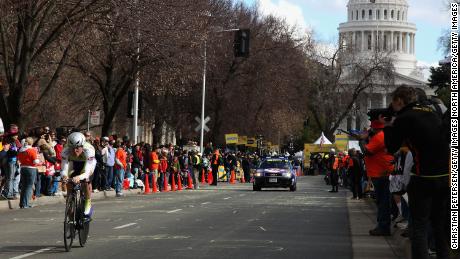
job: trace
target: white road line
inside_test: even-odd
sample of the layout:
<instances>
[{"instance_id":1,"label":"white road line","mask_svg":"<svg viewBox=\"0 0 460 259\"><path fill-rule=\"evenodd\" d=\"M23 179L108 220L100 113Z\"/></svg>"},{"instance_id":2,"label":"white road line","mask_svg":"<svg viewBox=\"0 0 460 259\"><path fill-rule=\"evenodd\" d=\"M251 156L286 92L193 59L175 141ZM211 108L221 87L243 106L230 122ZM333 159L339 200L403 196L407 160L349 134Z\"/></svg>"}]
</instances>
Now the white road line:
<instances>
[{"instance_id":1,"label":"white road line","mask_svg":"<svg viewBox=\"0 0 460 259\"><path fill-rule=\"evenodd\" d=\"M203 205L210 204L212 202L202 202L204 203L200 203Z\"/></svg>"},{"instance_id":2,"label":"white road line","mask_svg":"<svg viewBox=\"0 0 460 259\"><path fill-rule=\"evenodd\" d=\"M227 200L233 198L231 197L228 197L224 198L224 200Z\"/></svg>"},{"instance_id":3,"label":"white road line","mask_svg":"<svg viewBox=\"0 0 460 259\"><path fill-rule=\"evenodd\" d=\"M130 224L121 225L123 226L114 227L113 229L120 229L135 225L138 223L128 223Z\"/></svg>"},{"instance_id":4,"label":"white road line","mask_svg":"<svg viewBox=\"0 0 460 259\"><path fill-rule=\"evenodd\" d=\"M260 229L264 231L268 231L266 229L261 226L259 226Z\"/></svg>"},{"instance_id":5,"label":"white road line","mask_svg":"<svg viewBox=\"0 0 460 259\"><path fill-rule=\"evenodd\" d=\"M166 213L172 213L177 212L183 210L181 209L177 209L175 210L169 211Z\"/></svg>"},{"instance_id":6,"label":"white road line","mask_svg":"<svg viewBox=\"0 0 460 259\"><path fill-rule=\"evenodd\" d=\"M55 248L56 247L47 247L49 248L45 248L32 252L22 255L10 258L11 259L19 259L35 255L37 255L37 254L45 252Z\"/></svg>"}]
</instances>

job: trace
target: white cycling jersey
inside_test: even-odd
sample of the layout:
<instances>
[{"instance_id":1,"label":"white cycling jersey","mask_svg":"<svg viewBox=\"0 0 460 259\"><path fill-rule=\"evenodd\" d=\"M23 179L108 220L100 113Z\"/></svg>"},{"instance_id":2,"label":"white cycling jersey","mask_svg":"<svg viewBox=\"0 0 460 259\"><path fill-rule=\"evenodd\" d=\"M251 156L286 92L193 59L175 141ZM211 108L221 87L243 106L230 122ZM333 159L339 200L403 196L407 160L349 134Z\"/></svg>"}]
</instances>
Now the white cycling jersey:
<instances>
[{"instance_id":1,"label":"white cycling jersey","mask_svg":"<svg viewBox=\"0 0 460 259\"><path fill-rule=\"evenodd\" d=\"M73 151L73 147L66 145L62 151L61 156L62 156L61 171L61 176L68 176L68 171L73 171L72 176L78 176L79 174L81 180L85 179L88 180L93 173L96 166L97 162L95 158L95 150L93 146L86 142L83 146L83 151L80 156L76 156ZM77 163L80 166L76 166Z\"/></svg>"}]
</instances>

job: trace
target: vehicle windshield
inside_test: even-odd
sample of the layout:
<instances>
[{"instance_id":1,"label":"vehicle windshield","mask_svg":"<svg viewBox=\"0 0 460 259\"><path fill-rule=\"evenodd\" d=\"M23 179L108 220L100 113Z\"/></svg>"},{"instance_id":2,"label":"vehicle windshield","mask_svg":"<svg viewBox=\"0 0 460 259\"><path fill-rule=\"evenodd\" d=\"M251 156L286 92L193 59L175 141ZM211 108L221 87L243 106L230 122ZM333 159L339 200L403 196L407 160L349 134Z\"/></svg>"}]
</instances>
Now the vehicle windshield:
<instances>
[{"instance_id":1,"label":"vehicle windshield","mask_svg":"<svg viewBox=\"0 0 460 259\"><path fill-rule=\"evenodd\" d=\"M285 160L266 160L262 162L260 166L260 169L279 168L284 169L289 169L289 162Z\"/></svg>"}]
</instances>

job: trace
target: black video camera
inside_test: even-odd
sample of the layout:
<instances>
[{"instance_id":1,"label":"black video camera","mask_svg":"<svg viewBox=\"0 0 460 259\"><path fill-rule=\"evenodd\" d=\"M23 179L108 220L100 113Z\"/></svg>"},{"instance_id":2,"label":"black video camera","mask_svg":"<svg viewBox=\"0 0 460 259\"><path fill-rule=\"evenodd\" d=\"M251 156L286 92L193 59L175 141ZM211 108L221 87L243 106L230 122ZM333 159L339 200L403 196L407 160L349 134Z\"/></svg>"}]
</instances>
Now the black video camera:
<instances>
[{"instance_id":1,"label":"black video camera","mask_svg":"<svg viewBox=\"0 0 460 259\"><path fill-rule=\"evenodd\" d=\"M371 121L379 119L379 116L382 115L386 121L391 121L391 119L396 113L392 108L391 106L387 108L370 109L368 113L366 114L369 116L369 120Z\"/></svg>"}]
</instances>

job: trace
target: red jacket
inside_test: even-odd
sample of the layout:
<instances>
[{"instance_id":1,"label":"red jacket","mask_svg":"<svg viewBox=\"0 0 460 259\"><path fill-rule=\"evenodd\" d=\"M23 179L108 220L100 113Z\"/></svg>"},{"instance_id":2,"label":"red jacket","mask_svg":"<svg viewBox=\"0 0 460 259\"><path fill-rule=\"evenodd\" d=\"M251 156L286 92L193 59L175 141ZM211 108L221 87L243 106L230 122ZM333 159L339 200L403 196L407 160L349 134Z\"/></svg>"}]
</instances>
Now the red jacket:
<instances>
[{"instance_id":1,"label":"red jacket","mask_svg":"<svg viewBox=\"0 0 460 259\"><path fill-rule=\"evenodd\" d=\"M62 161L62 158L61 153L63 149L63 145L61 144L56 144L54 148L56 155L56 159L55 170L59 170L61 169L61 165L60 165Z\"/></svg>"},{"instance_id":2,"label":"red jacket","mask_svg":"<svg viewBox=\"0 0 460 259\"><path fill-rule=\"evenodd\" d=\"M391 154L387 153L384 141L384 131L380 131L376 134L370 138L369 142L366 146L367 151L371 154L365 156L365 161L367 172L368 177L378 177L389 176L390 172L394 171L394 166L391 162L395 159Z\"/></svg>"},{"instance_id":3,"label":"red jacket","mask_svg":"<svg viewBox=\"0 0 460 259\"><path fill-rule=\"evenodd\" d=\"M159 170L160 172L165 173L167 171L168 165L167 158L163 157L160 159Z\"/></svg>"}]
</instances>

